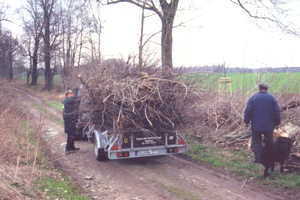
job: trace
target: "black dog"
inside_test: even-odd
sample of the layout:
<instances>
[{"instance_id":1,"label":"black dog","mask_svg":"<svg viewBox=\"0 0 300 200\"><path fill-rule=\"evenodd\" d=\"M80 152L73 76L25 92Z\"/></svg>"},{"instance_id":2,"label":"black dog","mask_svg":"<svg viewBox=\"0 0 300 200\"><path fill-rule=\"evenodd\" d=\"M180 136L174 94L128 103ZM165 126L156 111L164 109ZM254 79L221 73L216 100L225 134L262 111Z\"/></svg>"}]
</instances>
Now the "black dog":
<instances>
[{"instance_id":1,"label":"black dog","mask_svg":"<svg viewBox=\"0 0 300 200\"><path fill-rule=\"evenodd\" d=\"M265 168L264 171L264 176L265 178L269 175L267 171L271 168L272 171L274 171L275 162L280 162L280 168L281 174L283 171L283 165L285 161L288 157L289 156L292 144L290 138L282 137L278 137L275 143L275 145L272 141L268 140L264 140L265 144L263 148L261 158L261 162Z\"/></svg>"}]
</instances>

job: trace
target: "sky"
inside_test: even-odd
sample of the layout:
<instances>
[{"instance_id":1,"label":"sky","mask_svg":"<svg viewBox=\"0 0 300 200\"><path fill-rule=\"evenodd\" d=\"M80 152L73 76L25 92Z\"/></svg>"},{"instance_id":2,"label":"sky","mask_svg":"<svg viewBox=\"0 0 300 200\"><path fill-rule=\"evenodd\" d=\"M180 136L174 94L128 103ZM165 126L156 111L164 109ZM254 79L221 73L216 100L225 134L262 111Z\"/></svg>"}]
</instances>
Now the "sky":
<instances>
[{"instance_id":1,"label":"sky","mask_svg":"<svg viewBox=\"0 0 300 200\"><path fill-rule=\"evenodd\" d=\"M173 62L174 66L199 66L225 64L226 67L258 68L265 67L300 67L300 38L286 34L272 26L265 26L259 27L237 6L228 0L181 0L179 4L179 9L190 7L188 10L178 11L175 20L175 25L180 24L184 22L184 25L173 29ZM102 35L102 52L105 58L122 58L126 59L129 54L137 54L140 28L140 22L141 10L133 5L125 3L102 7L101 14L104 20L103 25L104 27ZM161 24L157 16L146 18L145 25L145 29L146 37L160 31ZM158 35L151 40L148 47L152 56L160 57L160 35ZM3 2L10 2L11 7L17 7L20 0L0 0ZM294 16L290 19L295 21L299 20L298 16ZM14 28L15 32L20 32L20 28ZM16 25L7 24L11 29ZM298 5L299 12L300 14L300 4ZM298 4L300 1L294 0Z\"/></svg>"}]
</instances>

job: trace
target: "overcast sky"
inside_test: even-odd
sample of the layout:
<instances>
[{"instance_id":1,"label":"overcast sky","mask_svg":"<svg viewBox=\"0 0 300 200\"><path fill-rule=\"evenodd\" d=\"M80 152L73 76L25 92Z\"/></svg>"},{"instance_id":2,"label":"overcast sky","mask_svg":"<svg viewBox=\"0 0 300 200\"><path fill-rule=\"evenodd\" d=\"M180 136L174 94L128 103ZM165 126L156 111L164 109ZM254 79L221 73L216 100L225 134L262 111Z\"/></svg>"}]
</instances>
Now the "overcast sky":
<instances>
[{"instance_id":1,"label":"overcast sky","mask_svg":"<svg viewBox=\"0 0 300 200\"><path fill-rule=\"evenodd\" d=\"M241 9L228 0L188 0L194 2L188 5L186 0L180 2L182 7L191 6L198 9L179 12L175 19L175 25L179 23L188 21L184 26L174 29L173 34L173 58L174 66L199 66L225 63L226 67L243 67L248 68L271 67L300 67L300 39L286 34L274 28L265 26L261 29L250 19L245 14ZM123 3L102 8L102 16L104 20L104 27L102 37L102 52L105 58L118 57L122 57L126 59L128 54L136 54L138 49L141 10L129 4ZM146 34L150 35L160 30L161 25L157 17L153 17L146 20L145 24ZM160 40L159 35L152 40L150 49L160 56L160 48L158 44ZM0 0L6 2L10 2L11 7L15 7L20 0ZM299 17L291 20L299 20ZM300 14L300 3L298 8ZM14 26L10 24L11 29Z\"/></svg>"}]
</instances>

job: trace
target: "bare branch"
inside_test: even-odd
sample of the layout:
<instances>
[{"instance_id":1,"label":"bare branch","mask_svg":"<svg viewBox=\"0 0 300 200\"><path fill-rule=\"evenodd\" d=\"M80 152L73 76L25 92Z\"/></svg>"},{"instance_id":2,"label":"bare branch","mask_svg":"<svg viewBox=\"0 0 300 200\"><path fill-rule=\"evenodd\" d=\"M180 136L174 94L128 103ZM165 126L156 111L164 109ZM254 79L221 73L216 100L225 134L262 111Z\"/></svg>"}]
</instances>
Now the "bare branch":
<instances>
[{"instance_id":1,"label":"bare branch","mask_svg":"<svg viewBox=\"0 0 300 200\"><path fill-rule=\"evenodd\" d=\"M284 9L284 6L287 6L287 2L279 0L280 1L265 0L267 1L254 1L256 2L245 0L229 0L233 3L240 7L245 12L247 16L256 20L261 20L267 22L265 23L271 22L269 23L274 24L279 28L285 32L294 35L299 36L300 34L298 30L293 28L291 23L289 23L285 22L288 17L287 11L288 13L289 9Z\"/></svg>"}]
</instances>

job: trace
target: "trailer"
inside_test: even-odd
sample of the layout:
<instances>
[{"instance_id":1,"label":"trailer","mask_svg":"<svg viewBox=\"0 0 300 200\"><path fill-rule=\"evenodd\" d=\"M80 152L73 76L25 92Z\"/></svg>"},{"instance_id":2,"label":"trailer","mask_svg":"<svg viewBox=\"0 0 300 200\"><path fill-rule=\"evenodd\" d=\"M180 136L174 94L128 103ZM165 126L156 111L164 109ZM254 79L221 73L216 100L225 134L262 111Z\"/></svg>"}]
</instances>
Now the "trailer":
<instances>
[{"instance_id":1,"label":"trailer","mask_svg":"<svg viewBox=\"0 0 300 200\"><path fill-rule=\"evenodd\" d=\"M178 132L152 133L146 130L140 131L128 131L121 134L119 133L108 133L108 130L103 131L97 130L95 124L88 124L83 130L82 134L86 135L88 139L88 142L92 143L95 156L98 161L123 159L164 155L184 153L188 152L188 146L186 141Z\"/></svg>"},{"instance_id":2,"label":"trailer","mask_svg":"<svg viewBox=\"0 0 300 200\"><path fill-rule=\"evenodd\" d=\"M165 155L172 154L186 153L188 150L188 146L186 141L183 136L176 131L172 130L158 133L154 133L149 130L145 129L139 130L132 130L121 133L116 133L115 122L113 124L112 130L102 130L96 126L98 125L92 123L90 119L90 115L89 111L84 111L79 108L79 117L76 126L80 138L87 138L89 143L92 143L95 154L97 161L122 159L144 157ZM84 88L82 84L74 89L76 96L80 97L81 92ZM84 104L84 102L80 101L80 104Z\"/></svg>"}]
</instances>

